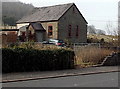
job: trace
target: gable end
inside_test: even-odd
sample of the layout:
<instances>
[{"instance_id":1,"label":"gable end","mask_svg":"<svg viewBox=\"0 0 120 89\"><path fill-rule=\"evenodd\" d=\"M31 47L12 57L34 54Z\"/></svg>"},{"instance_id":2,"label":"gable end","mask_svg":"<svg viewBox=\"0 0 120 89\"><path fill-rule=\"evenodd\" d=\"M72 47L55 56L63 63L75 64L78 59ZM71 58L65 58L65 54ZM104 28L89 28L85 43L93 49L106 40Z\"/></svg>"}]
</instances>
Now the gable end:
<instances>
[{"instance_id":1,"label":"gable end","mask_svg":"<svg viewBox=\"0 0 120 89\"><path fill-rule=\"evenodd\" d=\"M74 4L70 6L66 11L58 20L59 20L70 10L72 6L76 6L75 7L84 20L86 23L87 25L88 23L84 17L81 13L80 11L74 3L72 3Z\"/></svg>"}]
</instances>

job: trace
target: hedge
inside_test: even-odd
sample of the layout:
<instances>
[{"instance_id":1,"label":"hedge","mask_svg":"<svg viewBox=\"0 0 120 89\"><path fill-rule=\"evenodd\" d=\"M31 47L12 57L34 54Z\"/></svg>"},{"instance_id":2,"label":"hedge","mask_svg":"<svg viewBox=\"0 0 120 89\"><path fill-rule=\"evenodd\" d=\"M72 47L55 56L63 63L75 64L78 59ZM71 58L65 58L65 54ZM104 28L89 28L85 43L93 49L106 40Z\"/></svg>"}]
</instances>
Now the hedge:
<instances>
[{"instance_id":1,"label":"hedge","mask_svg":"<svg viewBox=\"0 0 120 89\"><path fill-rule=\"evenodd\" d=\"M18 72L25 72L30 71L28 72L35 71L41 71L52 70L56 70L65 69L74 68L74 52L70 50L61 49L51 50L37 50L33 49L17 48L13 49L9 48L2 48L2 71L3 73Z\"/></svg>"}]
</instances>

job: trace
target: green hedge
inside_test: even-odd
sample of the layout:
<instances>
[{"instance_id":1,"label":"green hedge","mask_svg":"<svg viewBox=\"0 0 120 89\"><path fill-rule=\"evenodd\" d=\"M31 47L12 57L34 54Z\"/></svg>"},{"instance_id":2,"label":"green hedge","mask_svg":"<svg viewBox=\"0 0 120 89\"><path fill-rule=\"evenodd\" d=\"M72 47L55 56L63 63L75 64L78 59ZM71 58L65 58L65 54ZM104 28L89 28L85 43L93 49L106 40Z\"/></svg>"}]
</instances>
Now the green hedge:
<instances>
[{"instance_id":1,"label":"green hedge","mask_svg":"<svg viewBox=\"0 0 120 89\"><path fill-rule=\"evenodd\" d=\"M51 50L39 50L31 49L17 48L13 49L7 48L3 48L2 51L2 71L3 73L18 72L36 71L55 70L64 69L74 68L74 52L70 50L61 49Z\"/></svg>"}]
</instances>

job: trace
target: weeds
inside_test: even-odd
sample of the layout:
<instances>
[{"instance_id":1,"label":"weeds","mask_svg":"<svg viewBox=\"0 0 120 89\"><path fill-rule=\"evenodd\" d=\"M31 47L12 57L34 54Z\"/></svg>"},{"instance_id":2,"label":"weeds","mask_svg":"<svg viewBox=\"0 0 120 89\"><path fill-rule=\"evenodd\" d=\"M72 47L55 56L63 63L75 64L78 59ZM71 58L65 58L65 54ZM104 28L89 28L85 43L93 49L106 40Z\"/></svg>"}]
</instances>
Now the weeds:
<instances>
[{"instance_id":1,"label":"weeds","mask_svg":"<svg viewBox=\"0 0 120 89\"><path fill-rule=\"evenodd\" d=\"M98 64L102 62L106 56L113 52L113 50L105 48L101 48L97 46L80 46L76 48L78 49L74 51L75 53L75 60L76 58L75 63L75 65L80 65L81 67L85 67ZM73 51L71 50L73 49L64 47L60 47L53 45L48 45L40 43L34 42L24 42L26 43L13 44L9 46L6 47L17 48L22 48L29 49L44 50L51 50L62 49L69 50Z\"/></svg>"},{"instance_id":2,"label":"weeds","mask_svg":"<svg viewBox=\"0 0 120 89\"><path fill-rule=\"evenodd\" d=\"M76 57L76 65L87 66L94 65L98 64L102 62L104 58L112 52L112 50L101 48L96 47L92 46L88 46L86 47L80 47L76 49L79 51L75 51Z\"/></svg>"}]
</instances>

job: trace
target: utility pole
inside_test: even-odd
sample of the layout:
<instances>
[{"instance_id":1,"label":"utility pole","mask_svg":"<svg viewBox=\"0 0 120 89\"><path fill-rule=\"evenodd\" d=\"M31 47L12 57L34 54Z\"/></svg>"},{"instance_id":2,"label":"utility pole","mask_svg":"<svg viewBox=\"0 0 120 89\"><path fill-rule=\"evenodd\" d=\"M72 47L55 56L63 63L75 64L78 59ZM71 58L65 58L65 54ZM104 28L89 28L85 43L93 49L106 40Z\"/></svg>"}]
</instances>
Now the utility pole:
<instances>
[{"instance_id":1,"label":"utility pole","mask_svg":"<svg viewBox=\"0 0 120 89\"><path fill-rule=\"evenodd\" d=\"M120 48L120 0L118 3L118 45Z\"/></svg>"}]
</instances>

